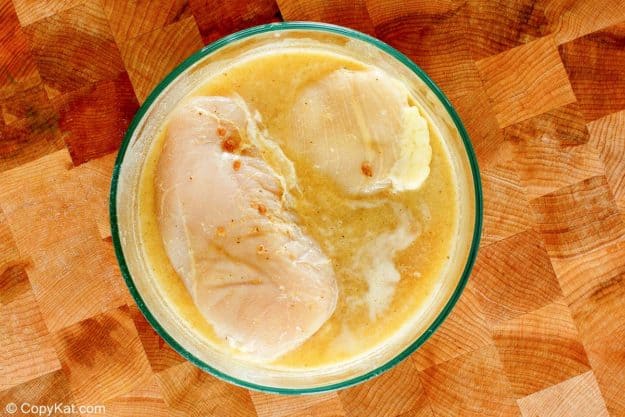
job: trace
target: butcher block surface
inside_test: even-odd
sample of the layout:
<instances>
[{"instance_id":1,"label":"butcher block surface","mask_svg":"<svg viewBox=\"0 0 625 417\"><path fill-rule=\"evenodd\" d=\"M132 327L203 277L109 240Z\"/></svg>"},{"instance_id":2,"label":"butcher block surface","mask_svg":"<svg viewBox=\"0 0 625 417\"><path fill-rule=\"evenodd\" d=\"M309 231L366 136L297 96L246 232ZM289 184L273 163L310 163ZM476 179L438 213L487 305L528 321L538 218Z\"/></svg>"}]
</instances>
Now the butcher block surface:
<instances>
[{"instance_id":1,"label":"butcher block surface","mask_svg":"<svg viewBox=\"0 0 625 417\"><path fill-rule=\"evenodd\" d=\"M0 412L10 416L8 404L102 406L109 416L452 417L462 416L585 417L625 416L625 3L621 0L277 0L188 1L65 0L0 0ZM253 392L227 384L195 368L169 347L146 322L127 290L114 257L108 218L108 192L115 155L130 120L156 83L185 58L213 40L246 27L285 19L322 21L344 25L374 35L405 53L436 81L460 114L477 152L482 176L485 209L481 248L469 283L452 314L423 347L389 372L366 383L336 393L299 397L286 397Z\"/></svg>"}]
</instances>

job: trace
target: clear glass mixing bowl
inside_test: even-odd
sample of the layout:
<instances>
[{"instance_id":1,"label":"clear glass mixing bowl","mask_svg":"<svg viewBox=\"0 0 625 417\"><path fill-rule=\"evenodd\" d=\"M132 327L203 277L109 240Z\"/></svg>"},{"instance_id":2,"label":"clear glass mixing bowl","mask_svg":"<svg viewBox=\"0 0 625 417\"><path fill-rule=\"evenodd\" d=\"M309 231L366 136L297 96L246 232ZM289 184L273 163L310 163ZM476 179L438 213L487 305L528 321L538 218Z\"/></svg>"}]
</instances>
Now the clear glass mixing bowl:
<instances>
[{"instance_id":1,"label":"clear glass mixing bowl","mask_svg":"<svg viewBox=\"0 0 625 417\"><path fill-rule=\"evenodd\" d=\"M476 158L466 131L453 107L438 87L420 68L399 52L381 41L354 30L326 24L303 22L290 22L258 26L230 35L198 51L170 73L152 92L133 119L122 144L113 173L110 198L110 216L113 242L123 276L140 310L163 339L184 357L200 368L228 382L251 389L282 394L316 393L340 389L365 381L395 366L425 342L447 317L460 296L470 274L479 245L482 217L482 200L480 180ZM151 144L165 118L182 98L195 88L216 67L257 48L271 48L278 44L327 49L379 67L406 84L428 112L431 120L441 132L450 152L459 187L460 207L460 226L455 252L451 258L451 265L439 279L439 285L429 301L428 307L409 331L395 337L369 353L349 361L314 370L277 370L239 360L217 350L200 337L189 325L179 318L155 285L152 271L144 253L139 228L138 190L141 171Z\"/></svg>"}]
</instances>

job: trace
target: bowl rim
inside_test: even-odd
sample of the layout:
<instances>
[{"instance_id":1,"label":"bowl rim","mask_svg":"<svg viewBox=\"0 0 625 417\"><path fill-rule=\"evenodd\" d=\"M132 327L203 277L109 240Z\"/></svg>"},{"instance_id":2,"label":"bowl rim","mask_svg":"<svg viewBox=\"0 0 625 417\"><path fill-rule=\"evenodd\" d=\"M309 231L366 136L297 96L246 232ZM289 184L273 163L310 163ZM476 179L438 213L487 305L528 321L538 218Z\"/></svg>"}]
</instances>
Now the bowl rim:
<instances>
[{"instance_id":1,"label":"bowl rim","mask_svg":"<svg viewBox=\"0 0 625 417\"><path fill-rule=\"evenodd\" d=\"M184 358L201 369L226 382L245 388L268 393L292 395L322 393L346 388L361 383L381 374L394 367L423 345L447 317L462 294L472 270L476 258L481 236L483 209L482 187L477 159L468 134L459 116L447 97L428 75L405 55L381 40L353 29L327 23L300 21L270 23L253 27L233 33L205 46L187 58L159 82L140 107L131 122L122 141L114 166L111 183L109 206L112 241L122 275L140 311L155 330L168 344ZM458 284L442 309L427 329L415 340L397 355L379 367L357 376L340 382L308 388L289 388L266 386L234 377L215 368L201 360L188 351L163 328L145 304L132 279L123 252L117 220L117 190L120 172L129 143L138 125L147 111L163 90L186 69L208 55L233 42L264 33L294 30L304 30L325 32L344 36L369 43L398 60L419 77L438 98L453 121L462 139L471 170L475 197L475 218L473 236L467 260Z\"/></svg>"}]
</instances>

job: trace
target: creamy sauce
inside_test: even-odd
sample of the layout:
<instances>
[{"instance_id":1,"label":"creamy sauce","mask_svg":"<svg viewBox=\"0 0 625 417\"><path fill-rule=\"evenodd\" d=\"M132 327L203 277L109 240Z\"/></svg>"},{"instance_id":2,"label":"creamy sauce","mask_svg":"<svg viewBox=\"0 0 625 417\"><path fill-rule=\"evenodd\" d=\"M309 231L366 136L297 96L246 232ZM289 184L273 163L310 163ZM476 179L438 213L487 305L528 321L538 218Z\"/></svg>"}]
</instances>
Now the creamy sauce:
<instances>
[{"instance_id":1,"label":"creamy sauce","mask_svg":"<svg viewBox=\"0 0 625 417\"><path fill-rule=\"evenodd\" d=\"M438 278L449 258L457 226L458 216L457 189L446 145L430 125L430 143L433 151L429 177L419 190L399 193L384 191L372 197L355 199L347 197L336 184L318 173L307 161L303 161L286 145L289 134L285 117L299 90L309 82L316 80L340 68L355 70L365 69L363 64L337 55L319 52L284 52L261 55L241 62L207 80L193 95L239 95L262 115L262 122L270 137L278 143L295 167L301 193L295 194L293 208L304 231L316 240L327 255L332 259L339 286L339 301L333 316L305 343L277 360L274 366L297 367L316 367L345 360L368 351L386 340L419 311L433 291ZM146 253L161 291L184 321L220 349L229 350L226 343L219 339L197 309L183 283L168 260L157 225L154 196L154 174L165 136L161 134L154 142L142 173L140 195L141 230ZM389 246L375 239L382 235L399 240L406 236L411 236L407 248L398 244L390 255L390 268L398 272L398 281L390 288L375 287L374 269L381 263L375 256Z\"/></svg>"}]
</instances>

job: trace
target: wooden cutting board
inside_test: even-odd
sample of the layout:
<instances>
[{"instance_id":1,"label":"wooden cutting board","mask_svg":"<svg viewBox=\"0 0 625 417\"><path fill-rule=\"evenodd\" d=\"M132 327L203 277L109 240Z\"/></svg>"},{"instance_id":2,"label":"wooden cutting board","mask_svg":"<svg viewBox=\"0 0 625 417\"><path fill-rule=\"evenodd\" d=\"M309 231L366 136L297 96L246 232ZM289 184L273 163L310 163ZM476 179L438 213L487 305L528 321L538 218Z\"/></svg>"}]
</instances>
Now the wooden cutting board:
<instances>
[{"instance_id":1,"label":"wooden cutting board","mask_svg":"<svg viewBox=\"0 0 625 417\"><path fill-rule=\"evenodd\" d=\"M8 404L104 406L110 416L346 416L350 417L393 416L449 417L464 416L625 416L625 3L621 0L353 0L296 0L168 1L0 0L0 411ZM130 119L151 89L177 63L207 43L241 28L281 19L325 21L349 26L377 36L405 53L429 73L454 103L471 135L481 166L485 204L482 247L470 283L452 314L426 345L393 370L363 385L332 394L294 398L255 393L223 383L191 366L166 345L145 321L126 290L113 253L107 217L107 195L114 156Z\"/></svg>"}]
</instances>

